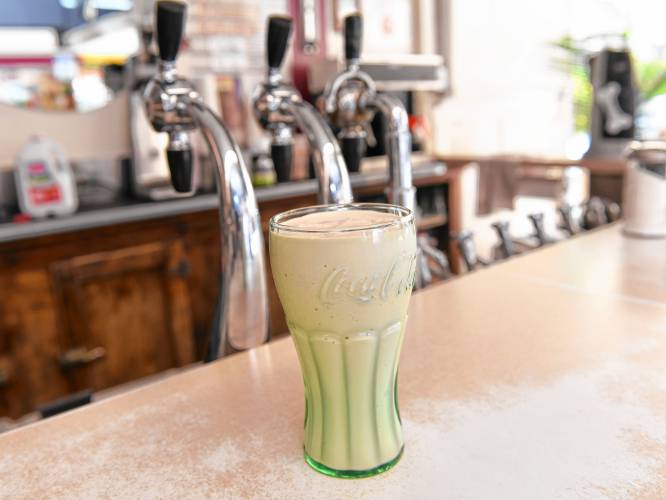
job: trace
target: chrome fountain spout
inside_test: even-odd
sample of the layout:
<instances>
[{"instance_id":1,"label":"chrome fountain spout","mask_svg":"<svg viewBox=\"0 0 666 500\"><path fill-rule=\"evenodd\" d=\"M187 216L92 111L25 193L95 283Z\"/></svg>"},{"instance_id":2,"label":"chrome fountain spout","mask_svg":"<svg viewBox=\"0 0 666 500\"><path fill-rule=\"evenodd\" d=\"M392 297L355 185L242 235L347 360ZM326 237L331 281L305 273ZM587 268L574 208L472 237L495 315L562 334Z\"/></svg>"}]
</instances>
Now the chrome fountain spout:
<instances>
[{"instance_id":1,"label":"chrome fountain spout","mask_svg":"<svg viewBox=\"0 0 666 500\"><path fill-rule=\"evenodd\" d=\"M366 149L366 140L371 132L370 123L376 112L382 113L387 125L384 139L389 163L389 184L385 193L390 203L407 207L412 211L416 208L415 191L412 180L411 149L412 145L407 113L402 103L396 98L376 92L376 84L369 75L360 69L360 62L362 31L362 18L360 14L349 14L344 21L344 43L346 66L325 88L323 96L323 108L329 119L340 131L338 135L346 162L352 170L357 170ZM418 242L416 288L426 287L432 280L432 274L428 265L428 257L434 266L434 273L443 278L449 274L447 258L441 251L430 244L427 238L419 237Z\"/></svg>"},{"instance_id":2,"label":"chrome fountain spout","mask_svg":"<svg viewBox=\"0 0 666 500\"><path fill-rule=\"evenodd\" d=\"M173 186L179 193L192 191L192 150L189 133L199 129L205 139L216 168L221 246L221 287L205 360L210 361L228 353L253 347L267 341L269 337L268 306L263 236L255 196L244 160L238 147L222 121L203 101L190 82L177 76L175 65L185 21L186 3L174 0L159 0L156 4L156 34L160 58L158 74L150 80L145 89L143 98L147 115L155 131L168 133L167 157Z\"/></svg>"},{"instance_id":3,"label":"chrome fountain spout","mask_svg":"<svg viewBox=\"0 0 666 500\"><path fill-rule=\"evenodd\" d=\"M325 204L349 203L353 201L351 186L343 155L333 133L326 122L312 105L303 100L295 88L283 82L280 67L285 55L293 21L288 16L271 16L268 21L267 30L267 63L268 69L266 81L258 86L253 98L254 114L260 125L271 134L271 154L277 170L291 164L294 128L298 126L306 136L313 151L315 171L319 186L319 202Z\"/></svg>"}]
</instances>

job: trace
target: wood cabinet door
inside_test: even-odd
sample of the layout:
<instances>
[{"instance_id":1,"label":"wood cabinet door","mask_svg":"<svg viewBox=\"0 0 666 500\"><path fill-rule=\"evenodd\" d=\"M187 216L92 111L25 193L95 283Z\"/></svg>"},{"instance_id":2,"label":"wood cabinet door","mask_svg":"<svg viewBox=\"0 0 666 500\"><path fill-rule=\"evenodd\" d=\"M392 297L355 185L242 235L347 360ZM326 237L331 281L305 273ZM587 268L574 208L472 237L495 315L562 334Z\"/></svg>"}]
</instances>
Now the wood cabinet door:
<instances>
[{"instance_id":1,"label":"wood cabinet door","mask_svg":"<svg viewBox=\"0 0 666 500\"><path fill-rule=\"evenodd\" d=\"M15 269L6 266L0 273L0 292L2 299L0 303L0 416L7 416L17 418L35 409L38 405L46 403L72 391L70 383L60 370L56 361L60 351L58 335L56 308L51 290L49 275L45 270L33 268L29 269Z\"/></svg>"},{"instance_id":2,"label":"wood cabinet door","mask_svg":"<svg viewBox=\"0 0 666 500\"><path fill-rule=\"evenodd\" d=\"M61 369L77 389L91 388L97 390L119 384L194 361L194 349L192 319L187 281L189 266L182 241L152 243L82 256L54 263L50 269L61 331L62 349L58 358Z\"/></svg>"}]
</instances>

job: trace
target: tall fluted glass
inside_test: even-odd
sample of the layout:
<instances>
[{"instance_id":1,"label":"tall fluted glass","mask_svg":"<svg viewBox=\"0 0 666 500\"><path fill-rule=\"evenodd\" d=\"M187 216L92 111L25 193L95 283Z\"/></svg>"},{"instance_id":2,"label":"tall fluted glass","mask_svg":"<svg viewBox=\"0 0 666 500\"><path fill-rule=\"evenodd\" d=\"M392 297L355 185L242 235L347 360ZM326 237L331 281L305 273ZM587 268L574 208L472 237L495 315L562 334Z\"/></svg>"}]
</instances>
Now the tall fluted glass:
<instances>
[{"instance_id":1,"label":"tall fluted glass","mask_svg":"<svg viewBox=\"0 0 666 500\"><path fill-rule=\"evenodd\" d=\"M270 254L273 277L300 360L306 395L304 443L306 461L316 470L335 477L363 477L383 472L397 463L403 451L402 428L397 404L396 377L415 271L416 239L413 214L406 208L385 204L355 204L320 206L294 210L277 215L270 222Z\"/></svg>"}]
</instances>

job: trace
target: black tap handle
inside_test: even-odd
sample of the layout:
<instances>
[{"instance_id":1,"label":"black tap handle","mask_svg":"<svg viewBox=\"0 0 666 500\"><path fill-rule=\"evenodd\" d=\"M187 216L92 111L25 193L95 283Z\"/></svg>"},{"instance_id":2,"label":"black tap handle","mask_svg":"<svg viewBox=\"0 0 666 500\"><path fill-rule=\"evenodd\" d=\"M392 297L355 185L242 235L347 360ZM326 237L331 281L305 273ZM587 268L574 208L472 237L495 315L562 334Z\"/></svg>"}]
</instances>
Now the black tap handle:
<instances>
[{"instance_id":1,"label":"black tap handle","mask_svg":"<svg viewBox=\"0 0 666 500\"><path fill-rule=\"evenodd\" d=\"M291 180L293 149L292 144L271 144L271 156L276 173L277 181L280 182L287 182Z\"/></svg>"},{"instance_id":2,"label":"black tap handle","mask_svg":"<svg viewBox=\"0 0 666 500\"><path fill-rule=\"evenodd\" d=\"M363 28L363 23L361 13L356 13L345 16L344 23L344 34L345 56L347 61L360 59Z\"/></svg>"},{"instance_id":3,"label":"black tap handle","mask_svg":"<svg viewBox=\"0 0 666 500\"><path fill-rule=\"evenodd\" d=\"M175 190L180 193L186 193L192 191L192 176L193 172L192 163L192 149L171 149L167 148L167 157L170 173L172 185Z\"/></svg>"},{"instance_id":4,"label":"black tap handle","mask_svg":"<svg viewBox=\"0 0 666 500\"><path fill-rule=\"evenodd\" d=\"M292 25L292 21L291 17L280 15L269 16L267 28L267 41L266 50L268 67L272 69L279 69L283 61L286 52L287 46L291 32Z\"/></svg>"},{"instance_id":5,"label":"black tap handle","mask_svg":"<svg viewBox=\"0 0 666 500\"><path fill-rule=\"evenodd\" d=\"M365 136L352 136L350 137L342 137L340 140L340 144L345 162L349 172L358 172L360 169L361 161L364 157L367 149Z\"/></svg>"},{"instance_id":6,"label":"black tap handle","mask_svg":"<svg viewBox=\"0 0 666 500\"><path fill-rule=\"evenodd\" d=\"M156 4L156 37L159 50L159 56L161 60L169 62L174 62L178 54L184 28L187 7L184 2L175 0L159 0Z\"/></svg>"}]
</instances>

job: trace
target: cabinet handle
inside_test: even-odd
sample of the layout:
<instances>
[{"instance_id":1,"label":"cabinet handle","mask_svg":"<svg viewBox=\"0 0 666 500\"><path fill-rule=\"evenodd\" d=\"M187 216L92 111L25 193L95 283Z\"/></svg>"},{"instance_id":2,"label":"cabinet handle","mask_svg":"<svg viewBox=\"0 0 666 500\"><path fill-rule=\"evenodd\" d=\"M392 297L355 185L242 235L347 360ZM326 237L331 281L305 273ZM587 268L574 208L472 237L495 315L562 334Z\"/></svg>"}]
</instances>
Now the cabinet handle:
<instances>
[{"instance_id":1,"label":"cabinet handle","mask_svg":"<svg viewBox=\"0 0 666 500\"><path fill-rule=\"evenodd\" d=\"M186 260L180 260L177 264L170 269L171 274L178 277L185 278L189 276L191 271L191 267L190 263Z\"/></svg>"},{"instance_id":2,"label":"cabinet handle","mask_svg":"<svg viewBox=\"0 0 666 500\"><path fill-rule=\"evenodd\" d=\"M76 347L63 352L59 357L60 366L64 369L71 369L80 366L87 365L104 358L106 353L104 347L97 347L90 349L83 347Z\"/></svg>"}]
</instances>

